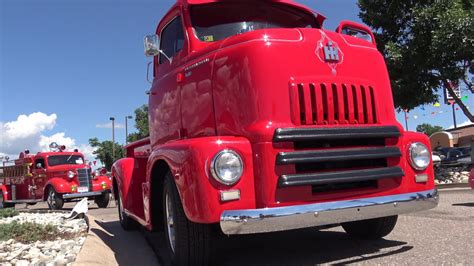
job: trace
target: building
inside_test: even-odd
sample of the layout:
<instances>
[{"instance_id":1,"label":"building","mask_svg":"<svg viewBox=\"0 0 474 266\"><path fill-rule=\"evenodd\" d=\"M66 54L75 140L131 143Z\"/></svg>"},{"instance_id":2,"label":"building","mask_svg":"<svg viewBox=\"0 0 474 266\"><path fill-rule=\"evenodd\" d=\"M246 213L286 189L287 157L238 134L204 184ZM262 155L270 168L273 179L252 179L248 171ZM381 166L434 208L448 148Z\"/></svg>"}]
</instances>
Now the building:
<instances>
[{"instance_id":1,"label":"building","mask_svg":"<svg viewBox=\"0 0 474 266\"><path fill-rule=\"evenodd\" d=\"M430 137L432 148L443 147L467 147L471 146L474 142L474 124L453 129L449 129L445 131L435 133L432 135Z\"/></svg>"}]
</instances>

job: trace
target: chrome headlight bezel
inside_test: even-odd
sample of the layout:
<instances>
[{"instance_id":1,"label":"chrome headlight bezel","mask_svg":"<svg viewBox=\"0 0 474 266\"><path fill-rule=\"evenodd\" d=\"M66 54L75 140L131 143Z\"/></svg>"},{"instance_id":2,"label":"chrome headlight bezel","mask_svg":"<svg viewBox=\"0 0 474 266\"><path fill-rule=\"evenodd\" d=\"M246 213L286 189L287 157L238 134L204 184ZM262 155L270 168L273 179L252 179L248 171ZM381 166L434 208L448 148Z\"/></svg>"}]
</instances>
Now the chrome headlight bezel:
<instances>
[{"instance_id":1,"label":"chrome headlight bezel","mask_svg":"<svg viewBox=\"0 0 474 266\"><path fill-rule=\"evenodd\" d=\"M428 147L424 144L420 142L416 142L411 144L410 143L409 152L409 160L410 164L415 170L422 171L428 168L431 162L431 153ZM421 157L421 156L425 156L425 160L423 161L427 162L423 165L421 165L417 164L417 157ZM421 151L419 150L421 147ZM422 153L426 153L424 154L422 155Z\"/></svg>"},{"instance_id":2,"label":"chrome headlight bezel","mask_svg":"<svg viewBox=\"0 0 474 266\"><path fill-rule=\"evenodd\" d=\"M67 176L69 179L73 179L75 175L75 172L70 170L70 171L67 172Z\"/></svg>"},{"instance_id":3,"label":"chrome headlight bezel","mask_svg":"<svg viewBox=\"0 0 474 266\"><path fill-rule=\"evenodd\" d=\"M218 153L214 156L211 162L210 169L212 175L215 180L222 184L227 185L233 185L237 183L241 178L243 174L244 170L244 165L243 161L241 157L238 153L233 150L228 149L224 149ZM225 155L229 155L234 156L235 160L236 158L238 162L240 166L240 167L239 171L231 179L223 177L218 173L220 172L216 169L218 166L219 160L223 159L224 154Z\"/></svg>"}]
</instances>

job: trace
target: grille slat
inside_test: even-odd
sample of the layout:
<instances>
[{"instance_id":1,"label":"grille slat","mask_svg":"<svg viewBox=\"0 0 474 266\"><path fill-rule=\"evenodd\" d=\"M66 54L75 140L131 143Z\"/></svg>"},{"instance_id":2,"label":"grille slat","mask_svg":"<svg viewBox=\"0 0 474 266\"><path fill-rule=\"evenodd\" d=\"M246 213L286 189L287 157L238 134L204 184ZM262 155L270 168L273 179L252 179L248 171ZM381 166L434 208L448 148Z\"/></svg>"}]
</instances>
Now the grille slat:
<instances>
[{"instance_id":1,"label":"grille slat","mask_svg":"<svg viewBox=\"0 0 474 266\"><path fill-rule=\"evenodd\" d=\"M281 188L286 187L308 185L320 185L344 183L360 182L390 178L401 177L405 175L402 169L398 167L388 167L390 168L372 169L356 170L335 172L323 173L296 174L292 175L282 175L279 180L278 186Z\"/></svg>"},{"instance_id":2,"label":"grille slat","mask_svg":"<svg viewBox=\"0 0 474 266\"><path fill-rule=\"evenodd\" d=\"M277 155L277 164L279 165L303 163L310 163L329 162L340 161L361 160L365 160L394 157L400 157L402 152L396 147L383 147L379 148L368 148L346 149L324 150L309 151L289 152L282 152Z\"/></svg>"},{"instance_id":3,"label":"grille slat","mask_svg":"<svg viewBox=\"0 0 474 266\"><path fill-rule=\"evenodd\" d=\"M292 110L299 110L299 114L291 113L299 117L293 117L293 121L298 125L324 125L347 124L373 124L377 123L376 111L374 97L374 88L370 86L350 84L324 83L299 83L292 86L292 91L290 94L292 101ZM294 97L295 93L298 97Z\"/></svg>"}]
</instances>

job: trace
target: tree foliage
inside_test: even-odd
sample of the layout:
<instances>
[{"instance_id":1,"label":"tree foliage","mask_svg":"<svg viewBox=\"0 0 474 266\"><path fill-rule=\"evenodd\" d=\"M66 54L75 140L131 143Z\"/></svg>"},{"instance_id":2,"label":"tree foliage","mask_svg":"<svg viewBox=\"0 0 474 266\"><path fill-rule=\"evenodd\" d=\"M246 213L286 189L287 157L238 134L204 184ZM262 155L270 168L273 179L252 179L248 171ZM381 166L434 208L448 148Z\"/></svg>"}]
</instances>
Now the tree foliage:
<instances>
[{"instance_id":1,"label":"tree foliage","mask_svg":"<svg viewBox=\"0 0 474 266\"><path fill-rule=\"evenodd\" d=\"M149 136L149 132L148 113L148 105L144 105L135 110L135 126L138 131L138 132L133 133L129 134L127 138L129 142L131 142L136 141Z\"/></svg>"},{"instance_id":2,"label":"tree foliage","mask_svg":"<svg viewBox=\"0 0 474 266\"><path fill-rule=\"evenodd\" d=\"M360 13L359 15L364 22L374 29L379 49L385 57L391 78L395 103L399 109L412 109L421 104L433 103L439 100L437 95L440 89L446 88L451 91L453 90L447 85L449 81L459 82L466 91L473 86L471 81L474 55L474 0L428 0L424 1L412 0L359 0ZM461 108L469 119L474 122L474 118L461 100L455 96L456 102Z\"/></svg>"},{"instance_id":3,"label":"tree foliage","mask_svg":"<svg viewBox=\"0 0 474 266\"><path fill-rule=\"evenodd\" d=\"M124 157L124 151L123 146L117 143L115 143L115 157L113 157L113 142L111 141L104 141L100 142L97 138L93 138L89 139L89 141L90 146L97 149L92 153L96 156L96 157L104 166L107 170L111 169L113 163L117 160Z\"/></svg>"},{"instance_id":4,"label":"tree foliage","mask_svg":"<svg viewBox=\"0 0 474 266\"><path fill-rule=\"evenodd\" d=\"M444 128L440 126L434 126L430 124L424 123L425 124L421 124L416 127L416 131L419 132L426 134L427 136L431 136L433 134L437 132L445 130L444 129Z\"/></svg>"}]
</instances>

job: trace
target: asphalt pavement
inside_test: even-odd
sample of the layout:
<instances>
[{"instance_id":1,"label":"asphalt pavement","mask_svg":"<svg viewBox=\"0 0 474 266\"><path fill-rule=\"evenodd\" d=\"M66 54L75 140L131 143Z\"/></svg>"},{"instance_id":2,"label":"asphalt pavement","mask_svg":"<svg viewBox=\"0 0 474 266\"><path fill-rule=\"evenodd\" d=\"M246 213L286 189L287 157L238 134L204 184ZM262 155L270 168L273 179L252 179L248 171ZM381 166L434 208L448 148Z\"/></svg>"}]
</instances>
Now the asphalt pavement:
<instances>
[{"instance_id":1,"label":"asphalt pavement","mask_svg":"<svg viewBox=\"0 0 474 266\"><path fill-rule=\"evenodd\" d=\"M321 230L309 229L245 236L219 237L213 251L214 265L305 265L328 264L418 264L422 265L441 264L474 264L474 190L462 188L460 189L445 189L440 192L440 203L438 207L427 211L400 216L395 230L384 239L373 241L352 239L345 234L341 227L337 227ZM121 265L137 265L138 258L146 258L142 265L160 264L168 266L169 262L164 251L164 238L162 233L155 233L151 234L144 231L126 232L120 228L116 208L112 206L105 209L98 209L92 202L89 212L109 234L102 234L102 239L115 253L115 259ZM157 262L150 258L151 250L147 242L157 254ZM41 203L34 208L44 208Z\"/></svg>"}]
</instances>

